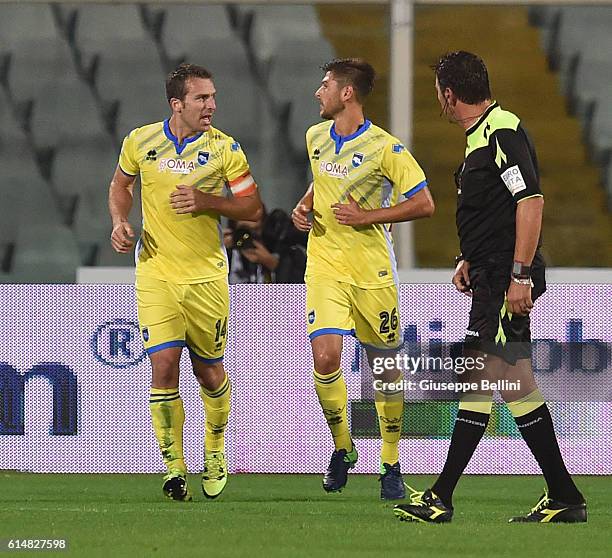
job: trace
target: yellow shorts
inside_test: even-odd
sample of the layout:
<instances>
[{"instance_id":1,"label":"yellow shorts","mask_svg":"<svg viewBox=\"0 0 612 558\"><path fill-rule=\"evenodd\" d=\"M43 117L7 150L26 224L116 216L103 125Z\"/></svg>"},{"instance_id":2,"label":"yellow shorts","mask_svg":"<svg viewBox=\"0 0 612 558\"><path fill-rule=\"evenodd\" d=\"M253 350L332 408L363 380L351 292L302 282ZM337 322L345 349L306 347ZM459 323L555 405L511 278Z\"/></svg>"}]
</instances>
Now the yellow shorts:
<instances>
[{"instance_id":1,"label":"yellow shorts","mask_svg":"<svg viewBox=\"0 0 612 558\"><path fill-rule=\"evenodd\" d=\"M307 330L310 340L324 334L354 335L366 348L379 349L395 349L402 344L399 321L399 299L397 287L393 285L377 289L363 289L347 283L338 282L330 279L315 279L307 282L306 309Z\"/></svg>"},{"instance_id":2,"label":"yellow shorts","mask_svg":"<svg viewBox=\"0 0 612 558\"><path fill-rule=\"evenodd\" d=\"M150 354L166 348L187 346L192 356L207 363L213 363L222 360L226 342L229 308L229 291L226 277L198 284L177 284L148 277L138 277L136 283L136 292L140 330L146 352Z\"/></svg>"}]
</instances>

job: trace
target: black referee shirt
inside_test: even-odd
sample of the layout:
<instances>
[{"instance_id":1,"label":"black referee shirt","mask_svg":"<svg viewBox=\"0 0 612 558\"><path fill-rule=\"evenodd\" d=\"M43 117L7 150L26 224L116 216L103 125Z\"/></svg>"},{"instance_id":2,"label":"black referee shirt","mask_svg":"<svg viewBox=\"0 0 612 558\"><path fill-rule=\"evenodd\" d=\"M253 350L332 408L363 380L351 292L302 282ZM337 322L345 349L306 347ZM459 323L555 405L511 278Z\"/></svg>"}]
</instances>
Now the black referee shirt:
<instances>
[{"instance_id":1,"label":"black referee shirt","mask_svg":"<svg viewBox=\"0 0 612 558\"><path fill-rule=\"evenodd\" d=\"M458 197L456 219L461 251L464 258L474 265L495 255L512 258L515 246L515 223L516 205L519 201L530 197L541 196L537 159L533 144L516 115L504 110L495 101L474 125L466 131L467 143L464 161L455 174Z\"/></svg>"}]
</instances>

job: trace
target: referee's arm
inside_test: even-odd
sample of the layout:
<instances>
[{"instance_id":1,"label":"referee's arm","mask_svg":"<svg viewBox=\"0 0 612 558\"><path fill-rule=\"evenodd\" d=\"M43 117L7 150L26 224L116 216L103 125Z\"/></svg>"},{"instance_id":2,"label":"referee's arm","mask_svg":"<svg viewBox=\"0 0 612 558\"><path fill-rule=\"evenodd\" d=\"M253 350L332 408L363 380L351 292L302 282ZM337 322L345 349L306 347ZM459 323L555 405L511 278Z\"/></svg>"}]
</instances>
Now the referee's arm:
<instances>
[{"instance_id":1,"label":"referee's arm","mask_svg":"<svg viewBox=\"0 0 612 558\"><path fill-rule=\"evenodd\" d=\"M495 134L496 162L500 168L500 176L516 203L514 262L526 266L530 266L536 252L540 236L544 201L540 188L535 159L535 151L525 130L520 127L516 130L500 130ZM533 307L531 295L531 281L520 278L517 280L514 276L510 280L507 292L508 311L518 315L527 315Z\"/></svg>"},{"instance_id":2,"label":"referee's arm","mask_svg":"<svg viewBox=\"0 0 612 558\"><path fill-rule=\"evenodd\" d=\"M516 215L516 235L514 257L514 261L520 262L529 267L534 257L536 251L541 230L542 217L543 213L544 199L542 195L534 195L534 196L521 199L517 202Z\"/></svg>"}]
</instances>

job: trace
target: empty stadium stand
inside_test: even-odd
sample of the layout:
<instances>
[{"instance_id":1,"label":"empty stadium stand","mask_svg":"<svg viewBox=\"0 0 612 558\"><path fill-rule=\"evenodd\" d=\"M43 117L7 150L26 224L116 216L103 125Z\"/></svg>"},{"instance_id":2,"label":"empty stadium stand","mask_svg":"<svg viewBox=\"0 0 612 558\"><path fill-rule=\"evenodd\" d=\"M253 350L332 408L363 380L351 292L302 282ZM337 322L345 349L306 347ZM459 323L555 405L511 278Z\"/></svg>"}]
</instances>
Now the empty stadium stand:
<instances>
[{"instance_id":1,"label":"empty stadium stand","mask_svg":"<svg viewBox=\"0 0 612 558\"><path fill-rule=\"evenodd\" d=\"M182 61L198 62L212 70L219 95L215 125L233 135L244 146L267 206L289 209L306 186L306 160L302 152L305 126L319 118L312 100L313 110L297 111L320 78L319 65L334 54L322 37L314 7L277 7L213 5L164 5L95 3L25 4L0 3L0 62L1 114L5 125L0 133L0 181L3 192L0 213L0 282L72 282L78 265L133 265L133 257L114 254L109 243L110 225L107 207L108 183L115 166L122 138L131 128L165 118L169 114L163 84L166 73ZM138 194L130 220L138 230L141 219ZM280 105L276 92L287 90ZM274 83L269 78L273 67L276 73ZM307 96L300 84L308 85Z\"/></svg>"},{"instance_id":2,"label":"empty stadium stand","mask_svg":"<svg viewBox=\"0 0 612 558\"><path fill-rule=\"evenodd\" d=\"M561 90L568 100L568 110L579 118L582 126L584 140L593 161L602 167L602 182L607 192L609 207L612 211L612 110L610 103L612 96L612 83L609 77L612 72L612 60L609 55L612 50L612 6L535 6L530 8L530 21L540 28L541 43L547 55L549 67L559 72L559 79Z\"/></svg>"}]
</instances>

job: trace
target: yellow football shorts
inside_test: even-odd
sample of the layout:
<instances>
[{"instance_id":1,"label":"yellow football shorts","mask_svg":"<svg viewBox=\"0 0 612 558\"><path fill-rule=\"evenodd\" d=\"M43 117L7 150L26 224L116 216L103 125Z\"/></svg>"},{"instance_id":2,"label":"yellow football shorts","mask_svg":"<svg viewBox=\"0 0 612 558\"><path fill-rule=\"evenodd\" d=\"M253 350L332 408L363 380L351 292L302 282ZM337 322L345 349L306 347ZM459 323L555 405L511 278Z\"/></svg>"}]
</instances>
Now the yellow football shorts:
<instances>
[{"instance_id":1,"label":"yellow football shorts","mask_svg":"<svg viewBox=\"0 0 612 558\"><path fill-rule=\"evenodd\" d=\"M379 349L395 349L403 343L400 332L399 301L398 291L396 285L374 289L363 289L350 284L327 279L315 279L307 282L306 309L307 331L311 340L317 336L327 334L354 335L366 348Z\"/></svg>"},{"instance_id":2,"label":"yellow football shorts","mask_svg":"<svg viewBox=\"0 0 612 558\"><path fill-rule=\"evenodd\" d=\"M227 276L207 282L195 284L177 284L149 277L137 277L136 290L139 324L146 353L150 354L166 348L187 346L192 356L207 363L219 362L223 357L227 335L229 307L229 294Z\"/></svg>"}]
</instances>

